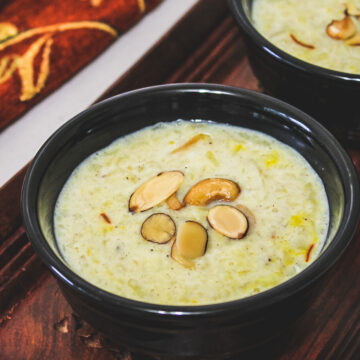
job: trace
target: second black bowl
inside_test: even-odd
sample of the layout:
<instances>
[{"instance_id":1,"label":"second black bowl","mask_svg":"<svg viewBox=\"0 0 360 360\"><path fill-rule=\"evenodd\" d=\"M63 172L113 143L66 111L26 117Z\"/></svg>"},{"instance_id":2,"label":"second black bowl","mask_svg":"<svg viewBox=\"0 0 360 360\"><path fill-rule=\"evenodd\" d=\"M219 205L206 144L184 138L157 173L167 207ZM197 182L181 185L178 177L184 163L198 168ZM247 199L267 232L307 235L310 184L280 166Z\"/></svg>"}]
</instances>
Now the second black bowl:
<instances>
[{"instance_id":1,"label":"second black bowl","mask_svg":"<svg viewBox=\"0 0 360 360\"><path fill-rule=\"evenodd\" d=\"M252 5L255 0L228 0L230 7L244 37L248 50L249 61L254 73L267 93L292 104L313 116L327 127L340 139L345 143L360 147L360 120L357 102L360 97L360 75L352 74L329 70L300 60L279 49L262 36L255 28L252 18Z\"/></svg>"}]
</instances>

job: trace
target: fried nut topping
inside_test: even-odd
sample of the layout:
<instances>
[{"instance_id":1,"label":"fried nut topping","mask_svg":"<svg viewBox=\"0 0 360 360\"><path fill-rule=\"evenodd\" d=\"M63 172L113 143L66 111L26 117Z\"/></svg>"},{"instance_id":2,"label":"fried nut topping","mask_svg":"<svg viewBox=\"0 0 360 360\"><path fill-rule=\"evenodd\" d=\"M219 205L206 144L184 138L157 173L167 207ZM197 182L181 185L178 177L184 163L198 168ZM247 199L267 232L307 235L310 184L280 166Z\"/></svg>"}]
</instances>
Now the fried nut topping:
<instances>
[{"instance_id":1,"label":"fried nut topping","mask_svg":"<svg viewBox=\"0 0 360 360\"><path fill-rule=\"evenodd\" d=\"M309 49L315 49L315 46L310 44L308 44L302 41L298 40L295 36L296 35L290 34L290 38L296 43L299 45Z\"/></svg>"},{"instance_id":2,"label":"fried nut topping","mask_svg":"<svg viewBox=\"0 0 360 360\"><path fill-rule=\"evenodd\" d=\"M169 242L174 236L176 232L176 227L174 222L170 216L166 214L162 213L157 213L150 216L146 219L142 225L141 230L141 234L144 239L148 241L154 242L159 244L163 244Z\"/></svg>"},{"instance_id":3,"label":"fried nut topping","mask_svg":"<svg viewBox=\"0 0 360 360\"><path fill-rule=\"evenodd\" d=\"M234 239L239 239L243 238L246 234L248 230L249 226L247 217L237 208L232 206L226 205L221 205L213 207L208 214L207 219L210 225L214 230L223 235L229 238Z\"/></svg>"},{"instance_id":4,"label":"fried nut topping","mask_svg":"<svg viewBox=\"0 0 360 360\"><path fill-rule=\"evenodd\" d=\"M351 4L346 4L346 3L344 4L345 8L345 12L344 10L345 15L350 16L360 16L360 11L355 5Z\"/></svg>"},{"instance_id":5,"label":"fried nut topping","mask_svg":"<svg viewBox=\"0 0 360 360\"><path fill-rule=\"evenodd\" d=\"M226 179L218 178L209 178L201 181L196 184L189 190L184 199L184 203L191 205L204 206L212 202L217 200L226 201L232 201L236 199L239 195L241 190L239 186L234 182L230 180Z\"/></svg>"},{"instance_id":6,"label":"fried nut topping","mask_svg":"<svg viewBox=\"0 0 360 360\"><path fill-rule=\"evenodd\" d=\"M182 183L184 179L184 174L179 171L167 171L163 172L152 178L140 186L131 196L129 200L129 212L141 212L150 209L155 206L169 198L173 194L178 190Z\"/></svg>"},{"instance_id":7,"label":"fried nut topping","mask_svg":"<svg viewBox=\"0 0 360 360\"><path fill-rule=\"evenodd\" d=\"M169 208L173 210L179 210L183 208L183 207L187 205L183 202L181 202L179 201L177 196L176 193L173 193L166 201L166 202Z\"/></svg>"},{"instance_id":8,"label":"fried nut topping","mask_svg":"<svg viewBox=\"0 0 360 360\"><path fill-rule=\"evenodd\" d=\"M171 257L180 264L185 267L189 268L193 268L194 264L193 260L204 255L206 251L207 244L208 238L207 231L200 223L193 221L187 221L181 225L178 231L175 242L173 244L171 250Z\"/></svg>"},{"instance_id":9,"label":"fried nut topping","mask_svg":"<svg viewBox=\"0 0 360 360\"><path fill-rule=\"evenodd\" d=\"M360 46L360 32L359 32L354 35L354 36L349 39L345 41L346 44L350 46Z\"/></svg>"},{"instance_id":10,"label":"fried nut topping","mask_svg":"<svg viewBox=\"0 0 360 360\"><path fill-rule=\"evenodd\" d=\"M339 40L345 40L351 37L355 34L357 29L353 21L350 16L346 16L341 20L334 20L327 26L326 31L329 37Z\"/></svg>"}]
</instances>

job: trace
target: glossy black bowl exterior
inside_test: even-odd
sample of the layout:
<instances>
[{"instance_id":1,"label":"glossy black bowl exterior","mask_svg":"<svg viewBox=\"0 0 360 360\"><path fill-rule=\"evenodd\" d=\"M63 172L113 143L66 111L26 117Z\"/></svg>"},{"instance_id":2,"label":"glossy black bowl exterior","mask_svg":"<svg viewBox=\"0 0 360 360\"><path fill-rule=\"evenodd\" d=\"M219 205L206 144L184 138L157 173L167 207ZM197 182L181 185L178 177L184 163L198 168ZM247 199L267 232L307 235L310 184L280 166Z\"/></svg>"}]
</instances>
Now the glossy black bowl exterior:
<instances>
[{"instance_id":1,"label":"glossy black bowl exterior","mask_svg":"<svg viewBox=\"0 0 360 360\"><path fill-rule=\"evenodd\" d=\"M290 323L306 308L315 284L329 269L343 252L353 236L359 213L359 183L351 160L329 132L306 114L280 101L259 93L219 85L201 84L181 84L142 89L114 97L98 104L83 112L62 126L41 148L28 171L22 193L22 212L27 233L36 251L57 278L69 303L79 315L108 336L132 349L158 356L219 359L254 347L269 340ZM53 217L55 202L62 187L74 168L86 157L119 137L160 121L166 122L179 119L197 119L228 123L258 130L271 135L299 151L310 163L324 182L331 209L331 222L326 250L314 263L294 278L268 291L241 300L206 306L167 306L144 303L123 298L104 291L92 285L72 272L56 253L56 243L53 233Z\"/></svg>"},{"instance_id":2,"label":"glossy black bowl exterior","mask_svg":"<svg viewBox=\"0 0 360 360\"><path fill-rule=\"evenodd\" d=\"M228 0L231 9L244 37L248 49L249 61L254 73L259 80L266 93L281 99L293 105L314 116L316 120L320 121L334 133L341 141L360 147L360 123L359 108L357 102L360 97L360 75L351 74L325 69L300 60L284 52L265 39L254 27L251 16L251 12L253 0Z\"/></svg>"}]
</instances>

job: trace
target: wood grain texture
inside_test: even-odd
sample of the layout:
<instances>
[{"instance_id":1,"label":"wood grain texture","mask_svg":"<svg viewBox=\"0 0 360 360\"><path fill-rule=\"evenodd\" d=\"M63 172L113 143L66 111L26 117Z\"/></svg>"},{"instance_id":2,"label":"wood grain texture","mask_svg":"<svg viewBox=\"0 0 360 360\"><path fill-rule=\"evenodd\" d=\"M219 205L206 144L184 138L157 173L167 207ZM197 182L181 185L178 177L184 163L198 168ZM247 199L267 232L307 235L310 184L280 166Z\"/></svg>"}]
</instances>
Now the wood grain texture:
<instances>
[{"instance_id":1,"label":"wood grain texture","mask_svg":"<svg viewBox=\"0 0 360 360\"><path fill-rule=\"evenodd\" d=\"M10 236L21 224L20 207L20 199L21 189L22 185L28 165L22 169L12 178L4 185L0 189L0 247L4 240Z\"/></svg>"},{"instance_id":2,"label":"wood grain texture","mask_svg":"<svg viewBox=\"0 0 360 360\"><path fill-rule=\"evenodd\" d=\"M110 89L101 98L138 87L171 82L198 82L202 81L232 85L258 90L257 81L252 73L247 60L245 48L235 24L225 8L219 8L219 2L213 0L209 11L216 9L217 13L211 21L203 20L201 15L206 5L209 10L209 0L203 0L181 21L141 60ZM109 342L75 315L61 294L54 278L43 268L26 268L22 273L29 274L32 280L23 282L22 293L26 296L12 296L12 302L8 302L7 311L2 311L0 323L0 360L7 359L122 359L132 360L146 358L142 356L131 354L125 350ZM311 307L287 333L264 349L258 349L242 359L313 360L354 360L359 358L360 350L360 289L357 278L360 267L360 228L358 228L355 238L340 260L324 280L323 288ZM16 210L8 227L16 230L3 232L9 235L0 242L0 305L4 298L4 293L21 282L18 274L22 265L37 258L30 250L22 228L17 225ZM348 149L359 172L360 174L360 151ZM0 189L0 199L15 199L19 186L14 186L14 194L3 196Z\"/></svg>"}]
</instances>

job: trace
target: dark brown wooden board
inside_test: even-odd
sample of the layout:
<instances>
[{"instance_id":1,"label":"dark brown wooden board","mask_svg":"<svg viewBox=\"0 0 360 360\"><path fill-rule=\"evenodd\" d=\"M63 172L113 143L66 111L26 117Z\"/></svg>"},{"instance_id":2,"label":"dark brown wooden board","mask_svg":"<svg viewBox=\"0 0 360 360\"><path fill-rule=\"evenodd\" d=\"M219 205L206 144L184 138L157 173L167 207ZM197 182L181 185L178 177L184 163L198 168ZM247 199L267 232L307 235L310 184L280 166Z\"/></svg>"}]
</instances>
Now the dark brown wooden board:
<instances>
[{"instance_id":1,"label":"dark brown wooden board","mask_svg":"<svg viewBox=\"0 0 360 360\"><path fill-rule=\"evenodd\" d=\"M27 240L20 221L19 196L24 173L24 169L0 190L0 213L2 220L0 226L0 360L41 359L113 359L134 360L140 358L109 342L74 314L60 292L55 280L34 253ZM202 0L131 69L114 84L99 100L121 92L144 86L175 82L208 82L226 84L256 90L260 90L248 64L245 48L239 32L226 7L226 2L217 0ZM264 353L254 355L253 359L305 360L360 359L360 288L357 276L360 269L360 227L355 238L341 259L328 275L323 288L311 307L293 327ZM348 149L357 168L360 174L360 151Z\"/></svg>"}]
</instances>

